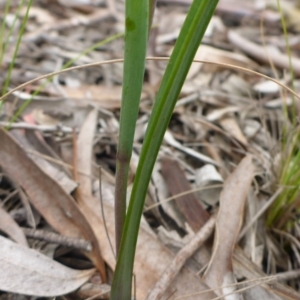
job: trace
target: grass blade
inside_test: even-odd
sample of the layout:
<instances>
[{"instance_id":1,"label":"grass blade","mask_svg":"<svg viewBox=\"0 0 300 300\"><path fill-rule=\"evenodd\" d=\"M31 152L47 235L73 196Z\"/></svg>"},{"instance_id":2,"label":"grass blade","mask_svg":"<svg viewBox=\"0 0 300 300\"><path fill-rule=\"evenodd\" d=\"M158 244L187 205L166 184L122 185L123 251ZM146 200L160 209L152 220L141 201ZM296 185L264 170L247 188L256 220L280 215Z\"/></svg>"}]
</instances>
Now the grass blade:
<instances>
[{"instance_id":1,"label":"grass blade","mask_svg":"<svg viewBox=\"0 0 300 300\"><path fill-rule=\"evenodd\" d=\"M26 25L29 15L29 11L32 5L33 0L29 0L26 10L24 18L21 25L20 31L18 35L16 46L14 51L12 61L9 66L8 72L6 76L6 80L5 80L3 89L2 93L5 94L8 88L8 86L10 82L11 75L15 62L18 52L19 48L23 35L25 31ZM24 1L22 1L20 6L19 7L18 12L19 14L19 10L23 5ZM12 32L12 29L10 33L9 36ZM6 49L6 44L4 48ZM6 42L8 43L9 41Z\"/></svg>"}]
</instances>

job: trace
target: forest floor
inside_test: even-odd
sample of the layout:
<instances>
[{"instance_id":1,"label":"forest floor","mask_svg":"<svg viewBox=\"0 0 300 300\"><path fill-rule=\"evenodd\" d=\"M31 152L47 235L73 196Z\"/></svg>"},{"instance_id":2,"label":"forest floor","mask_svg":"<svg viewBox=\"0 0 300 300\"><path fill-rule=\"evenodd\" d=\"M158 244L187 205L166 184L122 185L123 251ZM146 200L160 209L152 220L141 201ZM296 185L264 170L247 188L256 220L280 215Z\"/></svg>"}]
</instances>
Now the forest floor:
<instances>
[{"instance_id":1,"label":"forest floor","mask_svg":"<svg viewBox=\"0 0 300 300\"><path fill-rule=\"evenodd\" d=\"M154 169L144 210L135 261L135 291L138 299L145 299L168 269L169 278L159 292L161 299L291 299L300 299L300 228L299 217L300 151L299 105L300 77L300 1L255 1L221 0L205 34L178 100ZM108 299L115 261L115 257L108 236L114 245L114 179L122 88L122 63L111 61L123 57L124 33L124 2L120 0L38 0L33 3L19 48L14 59L17 42L27 8L12 0L5 16L6 1L0 0L1 35L0 43L4 52L0 53L0 86L12 93L1 102L0 121L0 268L0 299L35 299L39 297L67 299ZM148 57L169 57L192 0L158 0L149 42ZM129 194L134 179L146 125L167 61L148 59L146 65L145 79L136 131L128 185ZM205 236L202 247L194 241L209 227L216 228L214 237ZM67 67L77 67L51 78L39 77ZM7 43L1 44L10 34Z\"/></svg>"}]
</instances>

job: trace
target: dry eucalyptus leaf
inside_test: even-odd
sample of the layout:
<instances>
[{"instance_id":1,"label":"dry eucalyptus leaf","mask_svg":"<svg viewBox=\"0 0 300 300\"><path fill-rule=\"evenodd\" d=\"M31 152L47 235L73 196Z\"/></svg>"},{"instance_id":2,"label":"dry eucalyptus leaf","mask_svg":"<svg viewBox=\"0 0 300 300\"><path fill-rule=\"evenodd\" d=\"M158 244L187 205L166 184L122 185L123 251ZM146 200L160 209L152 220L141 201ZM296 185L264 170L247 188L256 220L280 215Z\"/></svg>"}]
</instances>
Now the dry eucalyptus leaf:
<instances>
[{"instance_id":1,"label":"dry eucalyptus leaf","mask_svg":"<svg viewBox=\"0 0 300 300\"><path fill-rule=\"evenodd\" d=\"M240 128L238 123L237 123L236 119L232 117L233 118L224 118L219 121L219 122L223 128L237 140L244 145L247 145L248 143L247 139L246 138Z\"/></svg>"},{"instance_id":2,"label":"dry eucalyptus leaf","mask_svg":"<svg viewBox=\"0 0 300 300\"><path fill-rule=\"evenodd\" d=\"M0 230L7 234L9 236L18 243L24 246L28 246L27 240L22 229L19 226L9 213L7 213L0 205Z\"/></svg>"},{"instance_id":3,"label":"dry eucalyptus leaf","mask_svg":"<svg viewBox=\"0 0 300 300\"><path fill-rule=\"evenodd\" d=\"M222 63L235 65L246 68L255 67L255 63L245 56L241 54L218 49L214 47L207 45L202 44L198 49L195 56L195 60L202 60L213 61L217 63ZM203 64L193 64L186 78L191 78L200 72ZM211 70L219 69L224 68L219 66L210 66Z\"/></svg>"},{"instance_id":4,"label":"dry eucalyptus leaf","mask_svg":"<svg viewBox=\"0 0 300 300\"><path fill-rule=\"evenodd\" d=\"M74 190L77 186L77 183L68 176L67 177L66 173L59 169L56 165L52 164L48 161L41 157L33 154L30 150L36 151L35 150L36 148L40 150L39 147L41 146L35 144L35 147L31 144L27 138L22 134L21 130L13 130L11 133L14 138L20 143L22 147L30 151L27 151L27 154L39 167L41 169L49 176L57 182L59 182L61 187L69 194L74 191ZM39 141L38 138L37 141ZM32 137L31 140L32 142Z\"/></svg>"},{"instance_id":5,"label":"dry eucalyptus leaf","mask_svg":"<svg viewBox=\"0 0 300 300\"><path fill-rule=\"evenodd\" d=\"M175 199L177 206L181 212L185 217L187 222L194 231L196 232L206 223L209 218L209 214L207 212L202 206L196 197L193 193L190 193L176 198ZM180 167L177 161L164 157L161 161L161 171L164 178L167 184L169 191L172 196L175 196L183 192L191 190L191 187L183 171Z\"/></svg>"},{"instance_id":6,"label":"dry eucalyptus leaf","mask_svg":"<svg viewBox=\"0 0 300 300\"><path fill-rule=\"evenodd\" d=\"M93 109L88 115L81 128L77 141L77 153L78 151L77 160L77 168L83 173L92 175L92 164L93 158L92 160L93 141L97 122L98 112L96 109ZM91 177L80 175L80 188L86 191L89 191L89 195L92 190L92 186ZM98 200L96 205L100 205Z\"/></svg>"},{"instance_id":7,"label":"dry eucalyptus leaf","mask_svg":"<svg viewBox=\"0 0 300 300\"><path fill-rule=\"evenodd\" d=\"M198 187L202 187L206 189L204 189L197 191L197 195L200 200L205 203L213 206L216 205L219 200L220 193L221 191L221 187L215 187L208 189L207 189L204 187L208 187L211 185L215 185L217 184L222 185L223 183L223 179L222 177L214 166L210 164L206 164L205 166L196 170L195 179L197 188Z\"/></svg>"},{"instance_id":8,"label":"dry eucalyptus leaf","mask_svg":"<svg viewBox=\"0 0 300 300\"><path fill-rule=\"evenodd\" d=\"M212 164L217 165L217 164L214 160L209 157L198 152L193 149L186 147L181 144L176 140L175 139L169 130L167 130L164 136L164 141L171 146L187 154L200 160L201 161Z\"/></svg>"},{"instance_id":9,"label":"dry eucalyptus leaf","mask_svg":"<svg viewBox=\"0 0 300 300\"><path fill-rule=\"evenodd\" d=\"M93 246L92 259L99 270L104 281L106 277L105 272L104 263L100 253L99 244L89 223L82 213L74 200L55 180L50 177L31 159L27 155L21 147L4 129L0 129L0 139L2 143L0 149L0 161L2 166L10 176L16 180L23 188L28 196L30 201L51 226L61 234L72 237L83 237L87 240L91 241Z\"/></svg>"},{"instance_id":10,"label":"dry eucalyptus leaf","mask_svg":"<svg viewBox=\"0 0 300 300\"><path fill-rule=\"evenodd\" d=\"M232 261L232 257L234 249L243 219L243 214L246 197L250 188L254 173L254 167L252 163L252 156L247 155L240 163L231 175L226 179L220 198L220 207L217 218L216 225L216 230L213 254L207 270L205 274L205 282L220 296L225 296L224 300L230 300L241 299L241 295L237 294L233 294L227 297L225 295L234 291L234 287L224 287L236 283L233 271Z\"/></svg>"},{"instance_id":11,"label":"dry eucalyptus leaf","mask_svg":"<svg viewBox=\"0 0 300 300\"><path fill-rule=\"evenodd\" d=\"M206 120L210 122L212 122L216 121L220 119L224 116L231 113L238 112L242 109L237 106L226 106L225 108L215 109L210 113L206 116Z\"/></svg>"},{"instance_id":12,"label":"dry eucalyptus leaf","mask_svg":"<svg viewBox=\"0 0 300 300\"><path fill-rule=\"evenodd\" d=\"M272 81L268 80L264 80L257 83L253 86L253 88L256 92L268 94L271 93L278 93L280 90L280 86L276 83Z\"/></svg>"},{"instance_id":13,"label":"dry eucalyptus leaf","mask_svg":"<svg viewBox=\"0 0 300 300\"><path fill-rule=\"evenodd\" d=\"M74 270L66 267L58 263L34 250L15 243L1 236L0 237L0 257L1 269L2 271L0 277L0 290L8 292L17 293L41 297L53 297L70 293L78 288L87 281L95 271L94 269L82 271Z\"/></svg>"}]
</instances>

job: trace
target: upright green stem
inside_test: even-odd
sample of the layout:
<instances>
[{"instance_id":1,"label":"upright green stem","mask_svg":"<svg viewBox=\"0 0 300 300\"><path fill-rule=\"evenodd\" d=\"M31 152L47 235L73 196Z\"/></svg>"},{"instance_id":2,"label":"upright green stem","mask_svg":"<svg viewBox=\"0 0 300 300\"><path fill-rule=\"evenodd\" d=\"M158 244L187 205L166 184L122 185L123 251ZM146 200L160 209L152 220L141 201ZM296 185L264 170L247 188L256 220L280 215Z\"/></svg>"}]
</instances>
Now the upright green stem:
<instances>
[{"instance_id":1,"label":"upright green stem","mask_svg":"<svg viewBox=\"0 0 300 300\"><path fill-rule=\"evenodd\" d=\"M29 0L26 10L24 18L21 24L20 32L19 32L15 49L13 54L12 61L9 66L8 72L6 76L6 80L5 80L3 89L2 93L5 94L8 88L9 83L10 81L11 75L14 65L18 52L19 48L23 35L25 31L26 26L29 14L29 11L31 7L33 0ZM21 4L21 8L23 6L24 0L22 0Z\"/></svg>"},{"instance_id":2,"label":"upright green stem","mask_svg":"<svg viewBox=\"0 0 300 300\"><path fill-rule=\"evenodd\" d=\"M181 89L193 59L217 4L219 0L194 0L180 33L162 81L150 118L143 145L133 187L130 201L123 231L118 259L112 285L111 299L119 299L130 300L133 268L136 244L144 202L155 161L167 127Z\"/></svg>"},{"instance_id":3,"label":"upright green stem","mask_svg":"<svg viewBox=\"0 0 300 300\"><path fill-rule=\"evenodd\" d=\"M148 35L149 5L149 0L126 0L125 39L125 47L124 64L122 100L120 122L120 130L117 154L116 169L115 207L116 252L118 253L119 249L126 212L126 197L129 166L132 150L135 127L138 114L141 93L142 89L144 74Z\"/></svg>"}]
</instances>

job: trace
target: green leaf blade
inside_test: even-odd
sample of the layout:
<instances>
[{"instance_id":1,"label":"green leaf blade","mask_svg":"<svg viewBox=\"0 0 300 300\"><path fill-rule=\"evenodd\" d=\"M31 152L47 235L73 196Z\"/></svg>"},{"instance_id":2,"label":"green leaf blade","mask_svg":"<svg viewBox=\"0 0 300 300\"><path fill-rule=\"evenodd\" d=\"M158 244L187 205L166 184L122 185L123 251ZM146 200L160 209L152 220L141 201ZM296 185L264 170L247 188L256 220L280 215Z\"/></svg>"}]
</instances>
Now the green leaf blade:
<instances>
[{"instance_id":1,"label":"green leaf blade","mask_svg":"<svg viewBox=\"0 0 300 300\"><path fill-rule=\"evenodd\" d=\"M116 173L115 207L116 237L116 248L118 254L126 212L126 197L129 166L132 150L136 122L138 115L140 99L144 76L146 52L147 51L149 18L149 0L126 0L125 39L125 48L123 78L123 86L121 112L120 119L120 130L117 154ZM131 294L131 280L132 273L125 278L122 269L115 273L112 285L111 299L115 300L126 299L130 300Z\"/></svg>"},{"instance_id":2,"label":"green leaf blade","mask_svg":"<svg viewBox=\"0 0 300 300\"><path fill-rule=\"evenodd\" d=\"M121 243L120 252L115 273L119 280L128 280L132 276L135 252L139 227L145 198L151 175L157 155L174 108L181 89L193 59L217 4L219 0L194 0L174 48L173 52L162 81L150 118L143 145L134 183L125 223ZM121 299L131 299L126 297ZM112 289L116 288L113 284Z\"/></svg>"}]
</instances>

